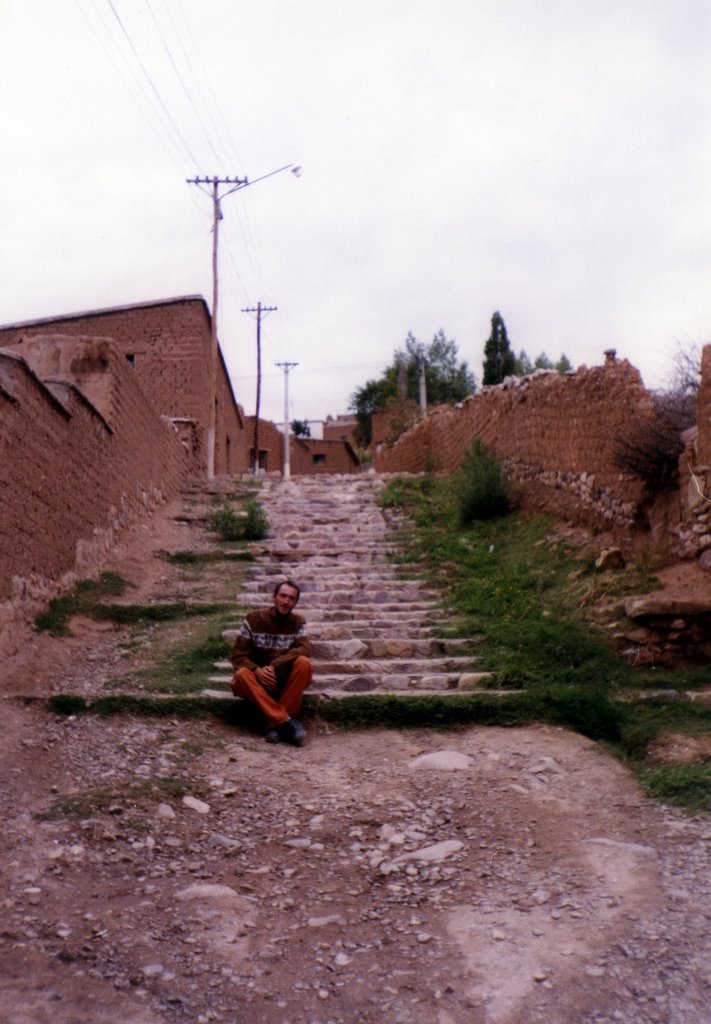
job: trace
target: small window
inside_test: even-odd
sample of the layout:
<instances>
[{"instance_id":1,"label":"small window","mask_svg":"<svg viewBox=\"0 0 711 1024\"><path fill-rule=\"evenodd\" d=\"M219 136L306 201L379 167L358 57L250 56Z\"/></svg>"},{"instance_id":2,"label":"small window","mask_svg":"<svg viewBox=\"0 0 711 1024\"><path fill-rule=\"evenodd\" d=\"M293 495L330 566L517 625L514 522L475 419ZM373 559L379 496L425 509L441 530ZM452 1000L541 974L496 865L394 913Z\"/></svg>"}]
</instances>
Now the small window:
<instances>
[{"instance_id":1,"label":"small window","mask_svg":"<svg viewBox=\"0 0 711 1024\"><path fill-rule=\"evenodd\" d=\"M135 353L126 353L125 356L126 360L131 368L134 368L136 364L136 357Z\"/></svg>"},{"instance_id":2,"label":"small window","mask_svg":"<svg viewBox=\"0 0 711 1024\"><path fill-rule=\"evenodd\" d=\"M313 465L326 465L326 454L313 454Z\"/></svg>"}]
</instances>

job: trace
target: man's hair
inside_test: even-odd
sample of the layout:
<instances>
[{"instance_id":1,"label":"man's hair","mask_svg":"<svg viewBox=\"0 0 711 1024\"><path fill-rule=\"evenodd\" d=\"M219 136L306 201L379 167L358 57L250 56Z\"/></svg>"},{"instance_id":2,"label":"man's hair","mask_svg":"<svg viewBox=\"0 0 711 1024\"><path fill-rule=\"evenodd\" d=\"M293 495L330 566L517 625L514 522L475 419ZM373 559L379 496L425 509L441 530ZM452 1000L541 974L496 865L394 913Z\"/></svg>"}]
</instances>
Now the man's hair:
<instances>
[{"instance_id":1,"label":"man's hair","mask_svg":"<svg viewBox=\"0 0 711 1024\"><path fill-rule=\"evenodd\" d=\"M296 591L298 601L301 591L299 585L292 581L291 579L286 578L279 581L275 586L273 590L273 598L277 595L282 586L287 586Z\"/></svg>"}]
</instances>

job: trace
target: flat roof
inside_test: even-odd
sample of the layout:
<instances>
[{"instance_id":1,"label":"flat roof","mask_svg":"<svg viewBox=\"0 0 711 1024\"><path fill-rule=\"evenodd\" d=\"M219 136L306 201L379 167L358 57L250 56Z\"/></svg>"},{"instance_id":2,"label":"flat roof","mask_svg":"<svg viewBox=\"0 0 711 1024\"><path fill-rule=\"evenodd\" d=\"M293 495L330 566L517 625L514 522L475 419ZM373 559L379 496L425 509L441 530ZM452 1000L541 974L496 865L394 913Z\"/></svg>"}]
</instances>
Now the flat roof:
<instances>
[{"instance_id":1,"label":"flat roof","mask_svg":"<svg viewBox=\"0 0 711 1024\"><path fill-rule=\"evenodd\" d=\"M133 310L153 308L168 305L189 302L202 302L209 319L210 314L206 301L202 295L189 295L170 298L83 311L0 325L0 331L40 325L57 323L63 321L86 317L96 317Z\"/></svg>"}]
</instances>

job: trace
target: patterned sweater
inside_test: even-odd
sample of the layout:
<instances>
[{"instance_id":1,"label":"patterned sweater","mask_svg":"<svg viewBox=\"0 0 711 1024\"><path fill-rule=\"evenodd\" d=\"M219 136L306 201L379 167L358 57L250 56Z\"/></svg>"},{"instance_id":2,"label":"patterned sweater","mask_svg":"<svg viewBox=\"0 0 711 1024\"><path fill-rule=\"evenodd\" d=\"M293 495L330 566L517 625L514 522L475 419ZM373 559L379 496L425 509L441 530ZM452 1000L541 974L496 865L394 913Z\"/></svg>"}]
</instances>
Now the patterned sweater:
<instances>
[{"instance_id":1,"label":"patterned sweater","mask_svg":"<svg viewBox=\"0 0 711 1024\"><path fill-rule=\"evenodd\" d=\"M287 676L293 662L299 655L310 656L309 640L306 635L304 618L292 612L284 616L278 615L273 606L248 613L234 642L231 654L231 661L234 669L246 668L250 670L272 664L280 681Z\"/></svg>"}]
</instances>

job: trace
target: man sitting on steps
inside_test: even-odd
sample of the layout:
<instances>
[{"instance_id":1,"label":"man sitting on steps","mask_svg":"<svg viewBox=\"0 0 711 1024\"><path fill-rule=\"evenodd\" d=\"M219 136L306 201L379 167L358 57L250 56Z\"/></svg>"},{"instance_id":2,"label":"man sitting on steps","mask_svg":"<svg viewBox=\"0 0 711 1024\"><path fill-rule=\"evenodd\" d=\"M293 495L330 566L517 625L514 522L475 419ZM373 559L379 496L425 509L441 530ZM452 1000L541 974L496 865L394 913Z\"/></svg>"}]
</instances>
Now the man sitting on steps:
<instances>
[{"instance_id":1,"label":"man sitting on steps","mask_svg":"<svg viewBox=\"0 0 711 1024\"><path fill-rule=\"evenodd\" d=\"M261 711L267 723L266 741L270 743L287 742L299 747L303 745L306 735L304 727L296 717L300 711L303 693L312 679L309 642L306 635L304 618L292 612L300 596L300 588L290 580L283 580L274 588L272 606L252 611L247 614L232 648L231 659L235 672L232 682L232 690L234 694L247 700Z\"/></svg>"}]
</instances>

